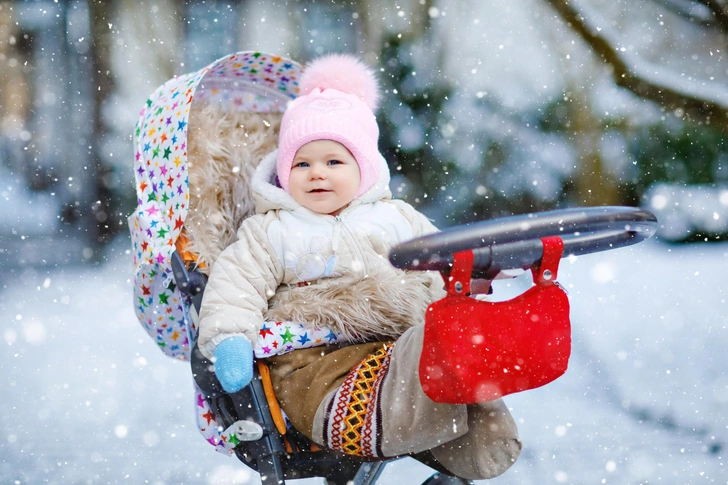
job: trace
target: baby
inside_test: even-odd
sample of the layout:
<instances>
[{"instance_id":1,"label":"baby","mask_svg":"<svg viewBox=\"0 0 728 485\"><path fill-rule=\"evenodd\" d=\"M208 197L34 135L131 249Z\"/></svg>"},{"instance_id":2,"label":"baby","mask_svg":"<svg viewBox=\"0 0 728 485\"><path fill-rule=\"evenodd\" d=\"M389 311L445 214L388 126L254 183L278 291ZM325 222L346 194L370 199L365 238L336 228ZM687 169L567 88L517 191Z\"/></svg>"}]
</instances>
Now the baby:
<instances>
[{"instance_id":1,"label":"baby","mask_svg":"<svg viewBox=\"0 0 728 485\"><path fill-rule=\"evenodd\" d=\"M422 346L424 313L429 304L445 295L442 279L438 273L406 272L389 265L387 256L390 246L437 230L426 217L404 202L390 198L388 165L377 149L379 131L374 114L380 96L375 75L359 60L351 56L333 55L317 59L306 70L300 82L301 95L288 106L282 120L278 151L263 159L253 178L257 215L245 220L238 233L239 240L225 250L213 266L200 313L199 349L215 363L215 373L226 392L236 392L251 381L256 342L280 321L298 322L311 331L327 328L347 343L314 346L268 358L277 398L294 426L318 444L346 453L374 458L411 454L446 473L469 479L489 478L501 474L513 464L522 449L515 424L502 400L465 405L435 404L423 393L417 373Z\"/></svg>"}]
</instances>

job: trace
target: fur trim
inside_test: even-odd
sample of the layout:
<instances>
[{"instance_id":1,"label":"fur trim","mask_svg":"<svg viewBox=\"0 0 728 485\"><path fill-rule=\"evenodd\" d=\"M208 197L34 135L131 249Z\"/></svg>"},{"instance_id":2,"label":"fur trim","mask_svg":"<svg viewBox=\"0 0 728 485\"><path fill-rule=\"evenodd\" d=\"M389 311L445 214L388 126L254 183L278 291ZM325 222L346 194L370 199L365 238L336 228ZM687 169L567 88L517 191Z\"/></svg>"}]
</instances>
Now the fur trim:
<instances>
[{"instance_id":1,"label":"fur trim","mask_svg":"<svg viewBox=\"0 0 728 485\"><path fill-rule=\"evenodd\" d=\"M386 270L363 279L345 276L337 279L327 286L325 282L308 287L294 288L288 291L280 291L271 299L269 309L265 316L266 320L302 322L315 328L326 326L341 332L345 341L367 341L373 338L396 339L409 328L423 323L425 312L431 300L430 284L432 280L427 274L420 272L409 272Z\"/></svg>"},{"instance_id":2,"label":"fur trim","mask_svg":"<svg viewBox=\"0 0 728 485\"><path fill-rule=\"evenodd\" d=\"M236 240L236 233L243 220L254 213L253 195L250 187L253 173L264 155L274 149L278 141L281 113L261 113L228 111L218 104L209 104L203 102L194 105L190 117L188 141L189 210L185 222L185 230L190 240L187 249L197 254L199 261L205 263L207 273L223 250Z\"/></svg>"},{"instance_id":3,"label":"fur trim","mask_svg":"<svg viewBox=\"0 0 728 485\"><path fill-rule=\"evenodd\" d=\"M277 151L273 151L264 157L254 172L252 179L252 189L256 196L256 213L264 213L269 210L276 209L294 210L301 207L299 203L295 201L291 194L276 185L276 173Z\"/></svg>"},{"instance_id":4,"label":"fur trim","mask_svg":"<svg viewBox=\"0 0 728 485\"><path fill-rule=\"evenodd\" d=\"M359 97L369 108L374 113L379 106L380 91L376 75L373 70L356 57L349 54L330 54L313 60L305 69L300 80L301 95L306 95L318 88L323 90L330 88Z\"/></svg>"}]
</instances>

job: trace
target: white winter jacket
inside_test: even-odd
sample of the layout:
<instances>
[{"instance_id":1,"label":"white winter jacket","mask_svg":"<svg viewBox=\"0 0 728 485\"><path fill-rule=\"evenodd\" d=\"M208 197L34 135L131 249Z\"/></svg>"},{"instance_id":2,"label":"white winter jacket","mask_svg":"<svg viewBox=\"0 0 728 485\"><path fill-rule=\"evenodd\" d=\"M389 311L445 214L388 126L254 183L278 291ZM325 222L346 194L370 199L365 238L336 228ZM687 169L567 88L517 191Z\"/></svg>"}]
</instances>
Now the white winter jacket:
<instances>
[{"instance_id":1,"label":"white winter jacket","mask_svg":"<svg viewBox=\"0 0 728 485\"><path fill-rule=\"evenodd\" d=\"M378 182L337 216L318 214L303 207L289 194L274 184L276 157L275 151L263 160L253 176L252 187L256 197L256 215L245 220L238 232L238 241L227 248L213 265L200 312L199 346L206 358L211 358L217 345L227 337L245 335L254 345L264 321L293 321L316 327L327 326L341 331L348 340L395 339L411 326L422 323L427 305L445 295L442 280L438 273L408 272L392 267L387 258L390 247L400 242L437 231L428 219L405 202L391 199L388 168L384 162Z\"/></svg>"}]
</instances>

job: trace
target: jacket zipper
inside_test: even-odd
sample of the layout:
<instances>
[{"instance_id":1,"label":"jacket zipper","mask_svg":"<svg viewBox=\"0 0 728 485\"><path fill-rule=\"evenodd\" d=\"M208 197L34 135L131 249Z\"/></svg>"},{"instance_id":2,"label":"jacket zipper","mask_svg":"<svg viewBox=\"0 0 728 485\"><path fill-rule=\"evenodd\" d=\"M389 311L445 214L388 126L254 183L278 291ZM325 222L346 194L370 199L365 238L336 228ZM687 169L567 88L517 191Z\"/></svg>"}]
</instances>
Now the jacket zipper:
<instances>
[{"instance_id":1,"label":"jacket zipper","mask_svg":"<svg viewBox=\"0 0 728 485\"><path fill-rule=\"evenodd\" d=\"M332 248L335 253L338 248L338 245L340 236L340 232L342 228L355 248L358 254L361 263L364 277L368 274L366 266L366 262L363 255L363 252L358 242L348 227L344 222L342 217L336 214L335 219L334 233L333 235Z\"/></svg>"}]
</instances>

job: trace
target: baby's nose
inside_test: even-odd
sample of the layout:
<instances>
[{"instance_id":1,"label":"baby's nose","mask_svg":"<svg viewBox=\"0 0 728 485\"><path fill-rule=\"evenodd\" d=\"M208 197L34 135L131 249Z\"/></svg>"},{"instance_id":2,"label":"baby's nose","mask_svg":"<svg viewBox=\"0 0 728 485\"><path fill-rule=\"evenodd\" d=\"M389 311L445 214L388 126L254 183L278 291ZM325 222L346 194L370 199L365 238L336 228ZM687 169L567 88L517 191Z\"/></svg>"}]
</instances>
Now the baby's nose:
<instances>
[{"instance_id":1,"label":"baby's nose","mask_svg":"<svg viewBox=\"0 0 728 485\"><path fill-rule=\"evenodd\" d=\"M309 173L311 179L316 179L325 177L324 176L325 172L323 168L317 164L313 165Z\"/></svg>"}]
</instances>

